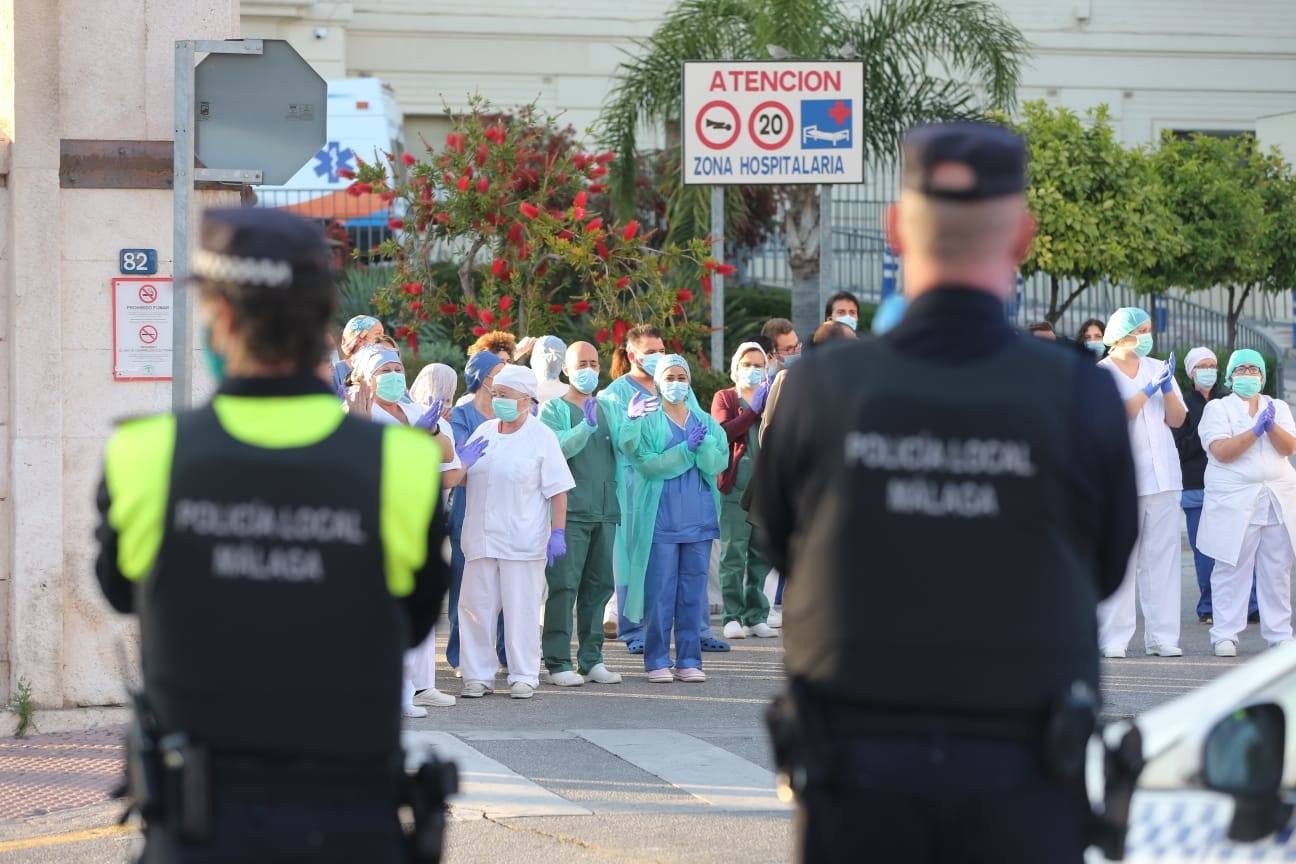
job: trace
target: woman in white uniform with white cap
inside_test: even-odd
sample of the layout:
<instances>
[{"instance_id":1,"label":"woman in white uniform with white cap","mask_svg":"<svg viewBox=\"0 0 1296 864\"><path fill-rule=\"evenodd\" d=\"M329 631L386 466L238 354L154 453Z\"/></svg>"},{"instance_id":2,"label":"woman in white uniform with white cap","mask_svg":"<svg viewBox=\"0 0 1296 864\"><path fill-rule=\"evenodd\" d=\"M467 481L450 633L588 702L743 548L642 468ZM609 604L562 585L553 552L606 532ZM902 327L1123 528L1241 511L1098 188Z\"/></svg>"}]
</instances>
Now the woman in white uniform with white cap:
<instances>
[{"instance_id":1,"label":"woman in white uniform with white cap","mask_svg":"<svg viewBox=\"0 0 1296 864\"><path fill-rule=\"evenodd\" d=\"M493 692L497 663L495 640L497 618L502 608L512 698L530 699L538 685L541 648L539 621L546 566L566 554L565 536L567 493L575 484L555 432L530 414L537 397L537 378L531 369L507 364L496 373L492 385L492 406L495 417L479 426L464 449L474 447L482 451L478 458L467 460L466 507L461 540L465 564L458 606L464 698L478 698Z\"/></svg>"},{"instance_id":2,"label":"woman in white uniform with white cap","mask_svg":"<svg viewBox=\"0 0 1296 864\"><path fill-rule=\"evenodd\" d=\"M1125 404L1138 493L1139 539L1131 555L1123 582L1116 592L1098 606L1099 644L1103 657L1123 658L1136 628L1135 591L1136 584L1144 615L1146 654L1167 657L1179 656L1181 575L1180 552L1181 466L1171 430L1182 425L1188 413L1174 376L1175 356L1163 362L1147 356L1153 346L1150 316L1142 309L1129 307L1116 310L1107 324L1103 340L1112 350L1098 365L1110 370Z\"/></svg>"},{"instance_id":3,"label":"woman in white uniform with white cap","mask_svg":"<svg viewBox=\"0 0 1296 864\"><path fill-rule=\"evenodd\" d=\"M1296 471L1288 460L1296 451L1296 423L1286 402L1259 395L1266 375L1265 361L1256 351L1245 349L1233 352L1227 366L1227 380L1233 394L1207 404L1198 431L1209 460L1205 475L1205 497L1197 539L1201 551L1216 561L1211 578L1213 624L1210 635L1217 656L1233 657L1237 654L1238 636L1245 628L1253 572L1255 576L1262 637L1272 646L1292 640L1290 572L1296 547Z\"/></svg>"}]
</instances>

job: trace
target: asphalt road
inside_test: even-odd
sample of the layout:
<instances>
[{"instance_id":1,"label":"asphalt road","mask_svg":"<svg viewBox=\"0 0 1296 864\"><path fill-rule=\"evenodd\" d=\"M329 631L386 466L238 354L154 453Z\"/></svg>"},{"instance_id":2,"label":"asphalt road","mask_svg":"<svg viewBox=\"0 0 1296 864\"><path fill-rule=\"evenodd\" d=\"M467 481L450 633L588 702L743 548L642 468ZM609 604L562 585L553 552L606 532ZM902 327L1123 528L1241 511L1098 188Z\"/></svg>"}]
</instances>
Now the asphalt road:
<instances>
[{"instance_id":1,"label":"asphalt road","mask_svg":"<svg viewBox=\"0 0 1296 864\"><path fill-rule=\"evenodd\" d=\"M707 684L648 685L640 660L614 644L607 649L608 665L627 677L624 684L566 689L544 686L530 702L498 695L432 711L427 719L408 722L410 747L431 747L457 759L464 770L464 794L456 803L448 838L450 862L525 861L529 864L580 864L586 862L674 862L727 864L736 860L789 861L791 817L772 795L772 761L762 722L762 711L781 683L781 639L735 641L732 654L706 654ZM1226 660L1213 657L1206 628L1195 620L1196 587L1189 556L1185 555L1182 659L1143 657L1141 631L1131 641L1130 659L1104 662L1104 714L1127 717L1192 689L1255 655L1265 646L1253 624L1243 636L1239 658ZM93 864L125 861L133 838L108 828L116 808L106 805L0 826L0 857L6 861ZM327 693L304 702L303 724L311 722L312 711L327 711ZM447 692L457 692L459 683L445 674L439 684Z\"/></svg>"}]
</instances>

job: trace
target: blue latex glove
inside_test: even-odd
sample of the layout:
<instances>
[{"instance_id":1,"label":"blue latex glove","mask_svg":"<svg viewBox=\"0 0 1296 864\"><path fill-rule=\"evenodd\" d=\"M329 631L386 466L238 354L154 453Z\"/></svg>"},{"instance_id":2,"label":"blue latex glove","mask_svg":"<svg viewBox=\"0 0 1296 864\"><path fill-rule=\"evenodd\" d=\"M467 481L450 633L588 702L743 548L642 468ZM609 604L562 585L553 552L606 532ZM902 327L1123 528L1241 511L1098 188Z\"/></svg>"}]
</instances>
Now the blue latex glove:
<instances>
[{"instance_id":1,"label":"blue latex glove","mask_svg":"<svg viewBox=\"0 0 1296 864\"><path fill-rule=\"evenodd\" d=\"M701 423L696 423L688 428L686 434L686 444L691 452L696 452L701 445L707 434L707 428L705 424Z\"/></svg>"},{"instance_id":2,"label":"blue latex glove","mask_svg":"<svg viewBox=\"0 0 1296 864\"><path fill-rule=\"evenodd\" d=\"M589 397L584 404L583 409L585 422L592 428L597 428L598 423L597 414L597 403L595 399Z\"/></svg>"},{"instance_id":3,"label":"blue latex glove","mask_svg":"<svg viewBox=\"0 0 1296 864\"><path fill-rule=\"evenodd\" d=\"M1274 404L1271 400L1267 407L1263 410L1257 413L1252 431L1257 438L1261 437L1273 428L1275 413L1275 408Z\"/></svg>"},{"instance_id":4,"label":"blue latex glove","mask_svg":"<svg viewBox=\"0 0 1296 864\"><path fill-rule=\"evenodd\" d=\"M457 449L457 454L464 469L468 470L476 464L487 449L488 443L485 438L477 438L466 443L461 447Z\"/></svg>"},{"instance_id":5,"label":"blue latex glove","mask_svg":"<svg viewBox=\"0 0 1296 864\"><path fill-rule=\"evenodd\" d=\"M660 407L660 400L654 397L641 393L636 393L632 398L627 409L627 417L630 419L637 419L655 411Z\"/></svg>"},{"instance_id":6,"label":"blue latex glove","mask_svg":"<svg viewBox=\"0 0 1296 864\"><path fill-rule=\"evenodd\" d=\"M1166 368L1168 371L1168 375L1161 386L1161 393L1166 394L1172 392L1174 376L1177 367L1176 358L1173 351L1169 356L1166 362Z\"/></svg>"},{"instance_id":7,"label":"blue latex glove","mask_svg":"<svg viewBox=\"0 0 1296 864\"><path fill-rule=\"evenodd\" d=\"M551 532L547 545L546 553L548 566L552 567L557 560L563 557L567 554L567 546L565 540L565 529L555 528Z\"/></svg>"},{"instance_id":8,"label":"blue latex glove","mask_svg":"<svg viewBox=\"0 0 1296 864\"><path fill-rule=\"evenodd\" d=\"M1153 397L1158 390L1165 391L1166 386L1173 386L1168 383L1172 380L1172 372L1168 362L1162 366L1160 372L1141 390L1149 399Z\"/></svg>"},{"instance_id":9,"label":"blue latex glove","mask_svg":"<svg viewBox=\"0 0 1296 864\"><path fill-rule=\"evenodd\" d=\"M769 393L772 383L771 379L766 379L757 389L753 395L750 404L752 411L756 413L762 413L766 404Z\"/></svg>"}]
</instances>

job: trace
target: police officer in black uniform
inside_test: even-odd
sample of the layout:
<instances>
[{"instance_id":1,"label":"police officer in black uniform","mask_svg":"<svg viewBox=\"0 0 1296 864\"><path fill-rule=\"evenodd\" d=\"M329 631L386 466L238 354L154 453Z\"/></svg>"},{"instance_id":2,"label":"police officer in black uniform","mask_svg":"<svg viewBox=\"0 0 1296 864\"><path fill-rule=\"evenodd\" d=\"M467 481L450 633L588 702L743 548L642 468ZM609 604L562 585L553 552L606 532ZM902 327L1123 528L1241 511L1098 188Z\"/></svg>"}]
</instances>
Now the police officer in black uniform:
<instances>
[{"instance_id":1,"label":"police officer in black uniform","mask_svg":"<svg viewBox=\"0 0 1296 864\"><path fill-rule=\"evenodd\" d=\"M252 208L208 211L192 266L206 356L221 386L210 403L194 411L122 422L107 445L99 505L97 575L107 599L118 610L140 616L143 687L129 744L130 796L145 820L144 862L429 861L437 852L415 857L397 815L402 802L427 805L429 785L408 783L399 740L403 652L429 634L447 585L438 490L440 451L424 432L347 417L336 396L318 375L335 298L329 251L317 227L284 213ZM418 848L429 850L425 829Z\"/></svg>"},{"instance_id":2,"label":"police officer in black uniform","mask_svg":"<svg viewBox=\"0 0 1296 864\"><path fill-rule=\"evenodd\" d=\"M904 257L908 309L901 323L881 339L836 344L812 353L791 370L778 415L758 465L758 514L773 564L788 575L784 630L791 707L774 726L776 749L799 797L798 851L805 862L970 862L1039 864L1082 861L1087 810L1080 774L1098 681L1095 606L1118 587L1137 531L1135 488L1124 410L1113 382L1080 351L1024 336L1006 321L1005 306L1035 227L1024 200L1026 152L1021 138L998 126L974 122L921 126L905 136L902 196L888 215L892 246Z\"/></svg>"}]
</instances>

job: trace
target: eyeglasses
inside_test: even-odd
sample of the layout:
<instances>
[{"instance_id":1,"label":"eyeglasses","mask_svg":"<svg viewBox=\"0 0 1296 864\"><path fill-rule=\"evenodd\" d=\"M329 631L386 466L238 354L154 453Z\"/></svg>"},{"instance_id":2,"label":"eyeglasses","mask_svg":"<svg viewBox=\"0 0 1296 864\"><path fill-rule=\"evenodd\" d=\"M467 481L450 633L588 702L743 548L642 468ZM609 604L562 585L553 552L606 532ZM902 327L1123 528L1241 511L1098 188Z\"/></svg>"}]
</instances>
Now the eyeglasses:
<instances>
[{"instance_id":1,"label":"eyeglasses","mask_svg":"<svg viewBox=\"0 0 1296 864\"><path fill-rule=\"evenodd\" d=\"M1253 365L1240 365L1233 370L1234 375L1240 374L1245 375L1259 375L1263 374L1259 368Z\"/></svg>"},{"instance_id":2,"label":"eyeglasses","mask_svg":"<svg viewBox=\"0 0 1296 864\"><path fill-rule=\"evenodd\" d=\"M787 356L801 353L803 343L799 342L794 345L784 349L780 349L776 348L773 353L779 356Z\"/></svg>"}]
</instances>

